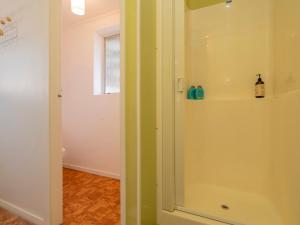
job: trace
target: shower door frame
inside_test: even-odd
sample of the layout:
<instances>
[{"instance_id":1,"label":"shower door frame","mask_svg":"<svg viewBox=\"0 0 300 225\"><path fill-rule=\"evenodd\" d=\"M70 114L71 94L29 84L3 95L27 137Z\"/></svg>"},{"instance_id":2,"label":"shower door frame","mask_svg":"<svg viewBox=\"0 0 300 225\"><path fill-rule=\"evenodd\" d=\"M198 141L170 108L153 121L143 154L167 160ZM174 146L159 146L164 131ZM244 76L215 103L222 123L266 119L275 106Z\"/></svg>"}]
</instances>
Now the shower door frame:
<instances>
[{"instance_id":1,"label":"shower door frame","mask_svg":"<svg viewBox=\"0 0 300 225\"><path fill-rule=\"evenodd\" d=\"M157 199L157 212L158 224L163 225L179 225L183 224L188 225L223 225L225 224L210 219L202 215L184 209L184 178L183 149L184 145L182 135L183 137L183 117L184 109L183 105L185 98L185 28L185 5L184 0L157 0L157 163L157 182L158 186Z\"/></svg>"},{"instance_id":2,"label":"shower door frame","mask_svg":"<svg viewBox=\"0 0 300 225\"><path fill-rule=\"evenodd\" d=\"M157 66L157 76L158 92L157 96L158 140L158 184L161 189L161 193L158 200L160 208L168 212L175 212L178 201L183 207L183 189L184 181L182 160L178 160L177 155L183 152L183 139L177 138L181 136L182 129L174 129L184 123L180 122L183 117L183 104L176 104L176 101L182 102L184 99L185 88L184 75L184 29L184 19L174 16L184 8L184 0L157 0L157 37L158 43ZM184 9L181 14L184 16ZM174 25L178 22L178 26ZM180 166L175 167L176 164Z\"/></svg>"}]
</instances>

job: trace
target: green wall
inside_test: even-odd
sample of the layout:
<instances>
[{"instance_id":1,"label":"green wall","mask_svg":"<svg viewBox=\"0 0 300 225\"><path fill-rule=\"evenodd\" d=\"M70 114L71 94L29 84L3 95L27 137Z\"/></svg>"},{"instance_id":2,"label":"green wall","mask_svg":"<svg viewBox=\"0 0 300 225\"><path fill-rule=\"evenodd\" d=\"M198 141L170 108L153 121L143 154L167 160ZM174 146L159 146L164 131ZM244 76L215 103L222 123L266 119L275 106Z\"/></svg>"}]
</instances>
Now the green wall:
<instances>
[{"instance_id":1,"label":"green wall","mask_svg":"<svg viewBox=\"0 0 300 225\"><path fill-rule=\"evenodd\" d=\"M137 139L136 141L137 133L137 112L136 108L137 106L136 97L137 91L136 87L137 77L137 53L136 55L137 48L136 44L137 40L136 35L137 30L136 28L137 24L136 17L136 0L125 0L125 28L126 26L125 37L126 52L125 57L125 67L126 72L125 76L125 105L126 109L125 128L126 135L125 139L126 143L126 211L126 225L136 225L137 217L136 212L137 204Z\"/></svg>"},{"instance_id":2,"label":"green wall","mask_svg":"<svg viewBox=\"0 0 300 225\"><path fill-rule=\"evenodd\" d=\"M142 161L141 168L142 197L141 222L142 225L156 225L156 0L146 0L141 2L141 77L141 157Z\"/></svg>"},{"instance_id":3,"label":"green wall","mask_svg":"<svg viewBox=\"0 0 300 225\"><path fill-rule=\"evenodd\" d=\"M141 225L156 225L156 48L156 0L140 0L141 23L140 32L141 43L140 50L140 65L141 75L140 79L141 89L140 103L141 107L139 108L141 115L141 159ZM126 225L137 225L137 219L136 211L137 207L137 105L137 50L137 0L125 0L126 34L125 38L126 40L126 64L125 92L126 98L126 179L127 183L126 190L126 201L127 207L126 212Z\"/></svg>"},{"instance_id":4,"label":"green wall","mask_svg":"<svg viewBox=\"0 0 300 225\"><path fill-rule=\"evenodd\" d=\"M192 9L197 9L205 7L216 4L221 3L226 1L224 0L186 0L186 4L188 8L194 10Z\"/></svg>"}]
</instances>

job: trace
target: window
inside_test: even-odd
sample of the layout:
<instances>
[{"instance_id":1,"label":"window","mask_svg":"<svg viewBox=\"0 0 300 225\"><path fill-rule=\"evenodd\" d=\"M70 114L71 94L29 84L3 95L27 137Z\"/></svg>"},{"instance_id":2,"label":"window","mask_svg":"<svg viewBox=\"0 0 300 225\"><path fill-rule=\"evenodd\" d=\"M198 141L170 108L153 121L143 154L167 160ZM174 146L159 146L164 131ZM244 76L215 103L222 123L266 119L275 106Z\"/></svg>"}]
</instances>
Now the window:
<instances>
[{"instance_id":1,"label":"window","mask_svg":"<svg viewBox=\"0 0 300 225\"><path fill-rule=\"evenodd\" d=\"M114 35L116 36L112 36L104 38L104 89L104 93L107 94L116 93L120 93L120 35Z\"/></svg>"},{"instance_id":2,"label":"window","mask_svg":"<svg viewBox=\"0 0 300 225\"><path fill-rule=\"evenodd\" d=\"M120 93L120 43L119 26L118 26L107 29L103 29L96 32L94 38L94 60L93 91L94 96L106 94Z\"/></svg>"}]
</instances>

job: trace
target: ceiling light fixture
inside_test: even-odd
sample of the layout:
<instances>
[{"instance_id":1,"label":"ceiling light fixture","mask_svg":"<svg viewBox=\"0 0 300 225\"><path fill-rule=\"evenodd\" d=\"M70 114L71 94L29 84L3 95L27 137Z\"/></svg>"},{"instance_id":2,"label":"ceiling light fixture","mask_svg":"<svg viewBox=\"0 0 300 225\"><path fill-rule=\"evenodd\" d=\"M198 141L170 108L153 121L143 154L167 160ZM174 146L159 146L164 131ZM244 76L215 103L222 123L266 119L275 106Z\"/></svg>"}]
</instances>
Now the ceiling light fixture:
<instances>
[{"instance_id":1,"label":"ceiling light fixture","mask_svg":"<svg viewBox=\"0 0 300 225\"><path fill-rule=\"evenodd\" d=\"M71 0L71 11L75 14L81 16L85 15L85 0Z\"/></svg>"}]
</instances>

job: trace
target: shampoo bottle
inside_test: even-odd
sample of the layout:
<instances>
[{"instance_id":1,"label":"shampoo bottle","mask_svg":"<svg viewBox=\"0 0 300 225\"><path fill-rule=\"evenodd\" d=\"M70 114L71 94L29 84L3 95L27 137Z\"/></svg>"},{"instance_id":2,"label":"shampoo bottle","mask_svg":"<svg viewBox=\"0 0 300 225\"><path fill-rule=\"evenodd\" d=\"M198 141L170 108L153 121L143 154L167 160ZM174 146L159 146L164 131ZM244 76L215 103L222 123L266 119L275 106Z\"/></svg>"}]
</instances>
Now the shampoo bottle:
<instances>
[{"instance_id":1,"label":"shampoo bottle","mask_svg":"<svg viewBox=\"0 0 300 225\"><path fill-rule=\"evenodd\" d=\"M205 96L205 94L204 90L202 86L198 86L196 90L195 91L195 99L198 100L203 100Z\"/></svg>"},{"instance_id":2,"label":"shampoo bottle","mask_svg":"<svg viewBox=\"0 0 300 225\"><path fill-rule=\"evenodd\" d=\"M255 97L258 98L264 98L265 96L265 84L262 79L261 76L261 74L256 75L258 76L258 79L255 85Z\"/></svg>"},{"instance_id":3,"label":"shampoo bottle","mask_svg":"<svg viewBox=\"0 0 300 225\"><path fill-rule=\"evenodd\" d=\"M192 100L196 99L195 98L195 93L196 89L195 86L191 86L189 90L188 91L187 95L187 99Z\"/></svg>"}]
</instances>

